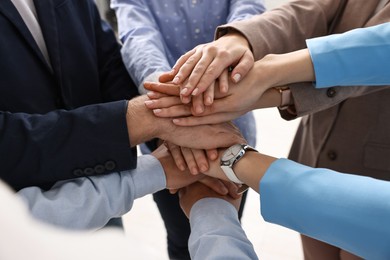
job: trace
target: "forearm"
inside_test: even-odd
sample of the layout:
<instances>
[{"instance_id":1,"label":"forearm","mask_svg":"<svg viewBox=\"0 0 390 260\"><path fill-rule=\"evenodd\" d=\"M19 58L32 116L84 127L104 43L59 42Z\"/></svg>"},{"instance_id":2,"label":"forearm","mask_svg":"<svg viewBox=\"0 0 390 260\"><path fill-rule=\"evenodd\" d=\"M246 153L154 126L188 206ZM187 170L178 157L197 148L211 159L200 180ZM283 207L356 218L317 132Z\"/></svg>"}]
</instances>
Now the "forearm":
<instances>
[{"instance_id":1,"label":"forearm","mask_svg":"<svg viewBox=\"0 0 390 260\"><path fill-rule=\"evenodd\" d=\"M192 208L190 214L191 235L189 241L189 248L191 259L257 259L253 246L247 238L239 222L236 209L228 202L221 199L213 198L206 198L197 202Z\"/></svg>"},{"instance_id":2,"label":"forearm","mask_svg":"<svg viewBox=\"0 0 390 260\"><path fill-rule=\"evenodd\" d=\"M389 182L361 176L340 173L326 169L315 169L284 159L279 159L270 166L260 183L261 213L266 221L278 224L344 249L367 259L387 259L390 255L389 245L385 242L390 235L390 228L387 224L390 214L390 208L387 203L390 193ZM365 234L363 237L357 234Z\"/></svg>"},{"instance_id":3,"label":"forearm","mask_svg":"<svg viewBox=\"0 0 390 260\"><path fill-rule=\"evenodd\" d=\"M1 178L16 190L29 186L41 186L61 180L70 179L78 177L87 176L84 170L91 167L99 167L98 173L93 170L88 172L89 175L104 174L113 171L120 171L134 168L136 164L136 150L130 148L130 143L126 127L126 101L121 101L91 105L67 111L63 110L57 110L41 115L37 114L15 113L4 112L0 113L0 146L1 162L3 167Z\"/></svg>"},{"instance_id":4,"label":"forearm","mask_svg":"<svg viewBox=\"0 0 390 260\"><path fill-rule=\"evenodd\" d=\"M390 65L390 23L386 23L381 25L349 31L343 34L339 34L307 40L307 44L314 66L316 78L316 87L321 88L333 86L374 85L390 85L390 76L388 72Z\"/></svg>"},{"instance_id":5,"label":"forearm","mask_svg":"<svg viewBox=\"0 0 390 260\"><path fill-rule=\"evenodd\" d=\"M165 188L166 185L164 172L158 160L154 157L150 155L138 157L138 165L136 169L128 171L112 173L107 175L79 178L67 181L57 182L50 190L45 191L37 187L30 187L20 190L18 193L26 202L32 214L37 218L46 222L68 228L75 229L98 229L104 226L112 217L119 217L126 213L131 209L134 200L147 194L150 194Z\"/></svg>"}]
</instances>

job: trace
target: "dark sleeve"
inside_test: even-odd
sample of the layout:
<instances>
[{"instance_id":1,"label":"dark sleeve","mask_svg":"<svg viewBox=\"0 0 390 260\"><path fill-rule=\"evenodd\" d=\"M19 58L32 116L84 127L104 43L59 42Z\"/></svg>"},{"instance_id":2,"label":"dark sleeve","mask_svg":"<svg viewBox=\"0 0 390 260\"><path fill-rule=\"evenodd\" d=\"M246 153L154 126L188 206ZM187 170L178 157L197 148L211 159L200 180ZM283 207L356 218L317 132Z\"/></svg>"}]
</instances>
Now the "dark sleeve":
<instances>
[{"instance_id":1,"label":"dark sleeve","mask_svg":"<svg viewBox=\"0 0 390 260\"><path fill-rule=\"evenodd\" d=\"M138 95L139 95L137 86L135 85L128 72L123 62L120 50L121 46L109 24L100 19L99 14L95 6L93 14L96 34L96 41L98 60L100 82L104 100L113 101L111 100L130 99Z\"/></svg>"},{"instance_id":2,"label":"dark sleeve","mask_svg":"<svg viewBox=\"0 0 390 260\"><path fill-rule=\"evenodd\" d=\"M131 149L127 130L126 117L127 101L119 101L103 104L86 106L70 111L58 110L42 115L35 114L0 112L0 155L2 163L1 177L16 190L28 186L43 186L61 180L84 176L94 175L129 169L136 167L136 149Z\"/></svg>"}]
</instances>

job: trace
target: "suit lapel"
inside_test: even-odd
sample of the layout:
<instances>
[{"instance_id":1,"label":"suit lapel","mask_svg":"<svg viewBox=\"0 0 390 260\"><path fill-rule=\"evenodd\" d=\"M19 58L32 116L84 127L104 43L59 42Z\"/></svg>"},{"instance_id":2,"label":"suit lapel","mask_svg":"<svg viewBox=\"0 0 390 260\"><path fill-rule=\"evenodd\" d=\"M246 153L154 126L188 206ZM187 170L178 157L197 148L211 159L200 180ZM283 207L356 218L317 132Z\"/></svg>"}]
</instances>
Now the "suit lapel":
<instances>
[{"instance_id":1,"label":"suit lapel","mask_svg":"<svg viewBox=\"0 0 390 260\"><path fill-rule=\"evenodd\" d=\"M15 27L27 43L27 44L31 49L37 56L47 67L49 69L50 69L43 55L40 50L31 33L25 24L22 18L17 10L10 0L1 0L0 3L0 13L6 17Z\"/></svg>"}]
</instances>

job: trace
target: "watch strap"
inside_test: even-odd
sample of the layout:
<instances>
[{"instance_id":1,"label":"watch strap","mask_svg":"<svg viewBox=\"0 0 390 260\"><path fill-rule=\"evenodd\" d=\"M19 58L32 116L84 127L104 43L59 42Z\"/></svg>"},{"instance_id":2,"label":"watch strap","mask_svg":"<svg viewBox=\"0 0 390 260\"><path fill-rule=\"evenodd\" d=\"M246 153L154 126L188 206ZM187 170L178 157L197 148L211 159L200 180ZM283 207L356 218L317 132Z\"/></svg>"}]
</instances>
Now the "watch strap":
<instances>
[{"instance_id":1,"label":"watch strap","mask_svg":"<svg viewBox=\"0 0 390 260\"><path fill-rule=\"evenodd\" d=\"M225 174L228 179L233 182L239 184L243 184L243 182L242 181L238 179L233 170L230 166L221 165L221 167Z\"/></svg>"}]
</instances>

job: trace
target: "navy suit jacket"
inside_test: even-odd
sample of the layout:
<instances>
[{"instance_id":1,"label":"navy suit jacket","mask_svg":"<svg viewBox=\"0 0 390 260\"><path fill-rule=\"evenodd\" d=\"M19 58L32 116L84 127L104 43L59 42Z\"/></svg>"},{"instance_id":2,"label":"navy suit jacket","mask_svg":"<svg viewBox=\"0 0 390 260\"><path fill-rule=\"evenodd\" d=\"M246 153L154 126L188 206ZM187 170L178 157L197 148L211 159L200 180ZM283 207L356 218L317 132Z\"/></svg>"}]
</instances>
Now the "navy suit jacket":
<instances>
[{"instance_id":1,"label":"navy suit jacket","mask_svg":"<svg viewBox=\"0 0 390 260\"><path fill-rule=\"evenodd\" d=\"M111 29L101 21L98 11L93 1L85 0L35 0L37 15L48 50L52 69L48 65L29 31L18 12L10 0L0 0L0 160L1 166L0 177L16 189L34 185L47 188L55 181L128 169L136 167L136 151L130 147L125 118L127 105L127 100L137 95L137 89L128 74L121 58L119 45Z\"/></svg>"}]
</instances>

